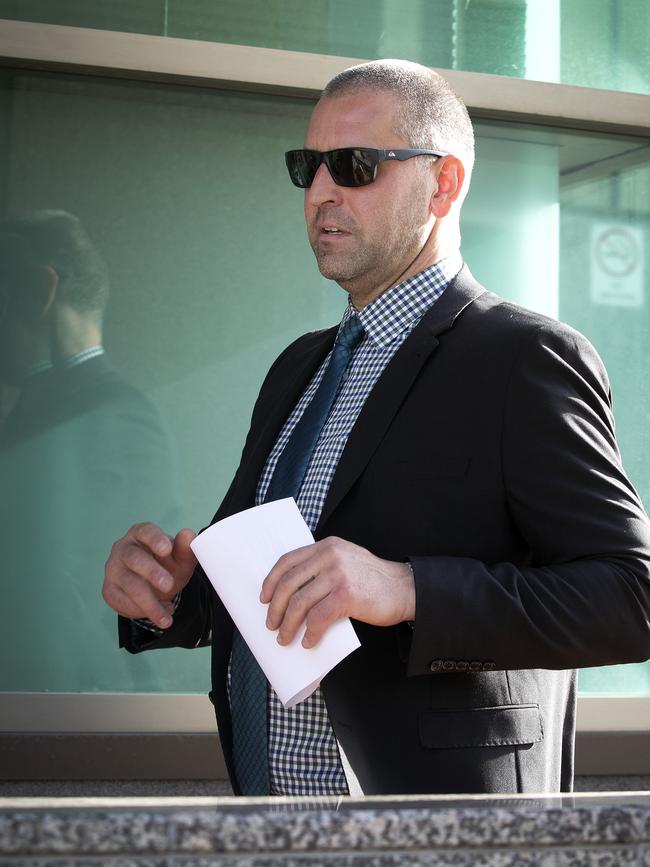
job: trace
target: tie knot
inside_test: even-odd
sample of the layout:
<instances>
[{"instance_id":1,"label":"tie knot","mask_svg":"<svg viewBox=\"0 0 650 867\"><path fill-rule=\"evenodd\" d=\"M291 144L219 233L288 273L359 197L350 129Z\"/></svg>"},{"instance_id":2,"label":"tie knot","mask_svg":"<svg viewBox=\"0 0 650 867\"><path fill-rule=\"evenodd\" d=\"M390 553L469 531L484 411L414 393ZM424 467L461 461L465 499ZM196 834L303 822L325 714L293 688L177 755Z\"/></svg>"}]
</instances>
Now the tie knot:
<instances>
[{"instance_id":1,"label":"tie knot","mask_svg":"<svg viewBox=\"0 0 650 867\"><path fill-rule=\"evenodd\" d=\"M354 350L364 335L364 329L359 320L358 316L354 315L349 319L339 331L336 339L336 343L343 346L350 351Z\"/></svg>"}]
</instances>

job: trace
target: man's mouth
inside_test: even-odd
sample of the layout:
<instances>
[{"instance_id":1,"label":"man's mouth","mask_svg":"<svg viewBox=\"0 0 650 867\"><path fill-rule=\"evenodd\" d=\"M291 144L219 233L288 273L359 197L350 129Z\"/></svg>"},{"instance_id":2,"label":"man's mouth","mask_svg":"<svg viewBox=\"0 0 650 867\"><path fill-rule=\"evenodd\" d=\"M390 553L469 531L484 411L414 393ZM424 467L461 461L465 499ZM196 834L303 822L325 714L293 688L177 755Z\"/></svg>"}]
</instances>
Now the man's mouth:
<instances>
[{"instance_id":1,"label":"man's mouth","mask_svg":"<svg viewBox=\"0 0 650 867\"><path fill-rule=\"evenodd\" d=\"M329 236L327 237L341 236L349 234L343 230L333 226L324 226L320 229L320 233Z\"/></svg>"}]
</instances>

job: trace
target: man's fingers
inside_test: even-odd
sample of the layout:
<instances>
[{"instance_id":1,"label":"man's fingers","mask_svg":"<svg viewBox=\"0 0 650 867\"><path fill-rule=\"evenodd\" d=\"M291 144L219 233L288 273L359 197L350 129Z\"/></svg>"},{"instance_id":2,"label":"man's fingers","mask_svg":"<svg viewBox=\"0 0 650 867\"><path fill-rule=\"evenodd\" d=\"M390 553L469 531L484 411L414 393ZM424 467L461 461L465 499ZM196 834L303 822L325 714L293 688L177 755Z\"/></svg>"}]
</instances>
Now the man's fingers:
<instances>
[{"instance_id":1,"label":"man's fingers","mask_svg":"<svg viewBox=\"0 0 650 867\"><path fill-rule=\"evenodd\" d=\"M190 545L197 535L194 531L188 528L184 528L177 533L173 541L172 557L178 563L186 564L192 568L192 572L197 562L197 559Z\"/></svg>"},{"instance_id":2,"label":"man's fingers","mask_svg":"<svg viewBox=\"0 0 650 867\"><path fill-rule=\"evenodd\" d=\"M163 593L172 591L174 584L174 578L148 551L134 544L125 547L122 557L122 562L131 573L144 579Z\"/></svg>"},{"instance_id":3,"label":"man's fingers","mask_svg":"<svg viewBox=\"0 0 650 867\"><path fill-rule=\"evenodd\" d=\"M174 594L186 584L195 568L197 560L190 546L191 541L197 536L193 530L186 528L179 531L173 539L163 532L155 524L140 524L132 528L132 542L124 547L121 559L131 571L149 581L156 590L164 594ZM126 538L130 539L131 531ZM162 554L163 549L167 554Z\"/></svg>"},{"instance_id":4,"label":"man's fingers","mask_svg":"<svg viewBox=\"0 0 650 867\"><path fill-rule=\"evenodd\" d=\"M121 587L115 583L105 586L103 593L105 601L121 615L130 619L147 618L161 628L167 628L172 625L171 608L171 602L158 600L145 580L134 579L129 588L128 593Z\"/></svg>"},{"instance_id":5,"label":"man's fingers","mask_svg":"<svg viewBox=\"0 0 650 867\"><path fill-rule=\"evenodd\" d=\"M138 618L144 615L137 605L128 597L120 587L115 584L107 585L103 590L102 594L106 602L120 615L129 618Z\"/></svg>"},{"instance_id":6,"label":"man's fingers","mask_svg":"<svg viewBox=\"0 0 650 867\"><path fill-rule=\"evenodd\" d=\"M171 618L164 606L163 601L157 597L151 587L146 581L140 580L134 580L130 584L126 592L131 601L137 609L143 612L139 617L146 617L162 628L166 628L171 625Z\"/></svg>"},{"instance_id":7,"label":"man's fingers","mask_svg":"<svg viewBox=\"0 0 650 867\"><path fill-rule=\"evenodd\" d=\"M306 620L306 628L301 642L303 647L309 649L317 645L320 640L329 626L343 615L343 610L336 592L331 592L323 600L312 608L307 615Z\"/></svg>"},{"instance_id":8,"label":"man's fingers","mask_svg":"<svg viewBox=\"0 0 650 867\"><path fill-rule=\"evenodd\" d=\"M320 640L325 630L337 619L347 616L378 626L389 626L415 617L416 602L415 583L412 571L406 563L383 560L361 547L336 537L328 537L313 544L289 553L280 558L265 580L260 598L262 602L268 602L267 628L279 630L278 639L280 644L292 643L302 621L307 625L303 637L303 647L314 647Z\"/></svg>"},{"instance_id":9,"label":"man's fingers","mask_svg":"<svg viewBox=\"0 0 650 867\"><path fill-rule=\"evenodd\" d=\"M271 629L277 629L282 622L288 605L293 598L301 589L314 582L318 575L318 560L313 556L288 568L284 566L278 577L274 579L275 586L271 597L267 615L267 626Z\"/></svg>"},{"instance_id":10,"label":"man's fingers","mask_svg":"<svg viewBox=\"0 0 650 867\"><path fill-rule=\"evenodd\" d=\"M306 618L308 613L330 593L330 586L324 578L316 578L311 580L291 595L283 615L279 623L278 642L283 645L291 643L297 631ZM267 624L272 628L278 628L270 624L267 618Z\"/></svg>"},{"instance_id":11,"label":"man's fingers","mask_svg":"<svg viewBox=\"0 0 650 867\"><path fill-rule=\"evenodd\" d=\"M189 545L196 534L190 529L181 530L173 540L152 522L133 525L126 534L114 544L106 565L103 595L107 603L124 616L135 618L147 617L162 628L168 628L172 621L169 600L186 585L192 574L197 561Z\"/></svg>"},{"instance_id":12,"label":"man's fingers","mask_svg":"<svg viewBox=\"0 0 650 867\"><path fill-rule=\"evenodd\" d=\"M270 602L275 595L277 587L280 582L287 574L313 557L317 550L318 543L296 549L280 557L277 562L264 580L260 596L260 602L265 603ZM302 582L303 583L312 575L308 575Z\"/></svg>"},{"instance_id":13,"label":"man's fingers","mask_svg":"<svg viewBox=\"0 0 650 867\"><path fill-rule=\"evenodd\" d=\"M133 525L127 533L127 538L129 537L139 544L147 548L158 557L165 557L171 555L173 548L173 540L156 525L150 522L147 522L139 524Z\"/></svg>"}]
</instances>

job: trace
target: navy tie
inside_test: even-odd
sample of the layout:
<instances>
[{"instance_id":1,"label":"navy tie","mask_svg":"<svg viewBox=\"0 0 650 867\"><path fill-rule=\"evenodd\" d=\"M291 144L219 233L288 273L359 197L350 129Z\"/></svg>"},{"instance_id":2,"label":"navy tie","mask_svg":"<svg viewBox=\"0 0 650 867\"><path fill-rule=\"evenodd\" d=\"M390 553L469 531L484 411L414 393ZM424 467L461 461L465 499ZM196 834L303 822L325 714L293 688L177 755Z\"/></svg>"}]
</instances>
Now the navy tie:
<instances>
[{"instance_id":1,"label":"navy tie","mask_svg":"<svg viewBox=\"0 0 650 867\"><path fill-rule=\"evenodd\" d=\"M233 729L233 763L238 784L243 795L265 795L270 793L267 736L267 680L239 632L235 628L232 645L230 700ZM354 314L339 331L328 363L317 389L294 429L277 462L265 496L265 502L291 497L297 498L315 447L340 387L343 376L352 356L364 333L358 317Z\"/></svg>"}]
</instances>

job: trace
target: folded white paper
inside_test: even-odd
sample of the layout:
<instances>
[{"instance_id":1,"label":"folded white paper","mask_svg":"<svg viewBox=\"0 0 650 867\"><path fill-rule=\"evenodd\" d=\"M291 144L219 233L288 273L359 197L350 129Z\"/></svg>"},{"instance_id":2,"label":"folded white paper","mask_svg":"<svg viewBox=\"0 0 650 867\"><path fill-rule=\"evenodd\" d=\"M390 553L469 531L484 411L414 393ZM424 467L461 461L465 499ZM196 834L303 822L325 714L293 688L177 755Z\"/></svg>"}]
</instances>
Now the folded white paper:
<instances>
[{"instance_id":1,"label":"folded white paper","mask_svg":"<svg viewBox=\"0 0 650 867\"><path fill-rule=\"evenodd\" d=\"M191 546L205 572L285 708L292 707L313 693L325 675L360 645L349 618L340 619L330 626L316 647L306 650L301 644L305 626L300 628L291 644L282 646L277 643L277 631L270 631L265 624L268 605L261 603L259 597L264 579L282 555L297 548L312 544L314 540L292 497L249 509L217 522L196 537Z\"/></svg>"}]
</instances>

